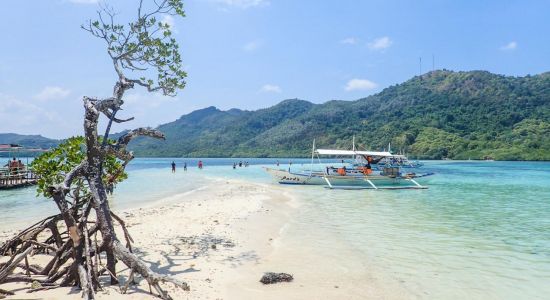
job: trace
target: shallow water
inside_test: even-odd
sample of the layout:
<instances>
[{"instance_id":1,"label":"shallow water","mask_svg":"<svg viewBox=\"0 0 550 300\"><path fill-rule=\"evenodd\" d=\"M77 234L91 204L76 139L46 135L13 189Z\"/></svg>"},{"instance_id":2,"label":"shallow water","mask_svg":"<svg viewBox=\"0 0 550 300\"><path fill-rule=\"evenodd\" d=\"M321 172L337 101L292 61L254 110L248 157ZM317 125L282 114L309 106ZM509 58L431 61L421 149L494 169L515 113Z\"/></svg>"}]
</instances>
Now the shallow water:
<instances>
[{"instance_id":1,"label":"shallow water","mask_svg":"<svg viewBox=\"0 0 550 300\"><path fill-rule=\"evenodd\" d=\"M337 234L360 252L367 263L402 284L419 298L440 299L548 299L550 292L550 170L549 163L500 163L439 162L427 164L426 168L435 171L437 175L423 181L430 186L429 190L369 191L327 191L309 190L301 197L308 200L303 207L304 225L293 234L313 238L312 233L320 232ZM325 251L338 251L338 246L327 242Z\"/></svg>"},{"instance_id":2,"label":"shallow water","mask_svg":"<svg viewBox=\"0 0 550 300\"><path fill-rule=\"evenodd\" d=\"M384 274L384 278L401 283L414 297L431 299L546 299L550 293L550 186L550 163L504 162L462 162L436 161L427 163L422 169L435 172L434 176L426 178L421 182L431 187L427 190L358 191L328 190L318 186L283 186L285 190L295 195L300 202L300 207L284 231L285 243L290 246L311 247L313 251L333 256L343 249L354 249L356 256L339 258L349 263L357 262L357 268L369 268L375 273ZM182 193L203 186L213 178L239 179L272 185L270 177L259 166L275 163L275 159L242 159L251 163L250 167L233 170L230 164L241 159L205 159L205 169L197 170L195 160L174 159L178 166L176 174L170 173L169 166L172 159L137 159L129 165L129 179L118 186L110 203L116 210L143 205L176 193ZM35 197L33 188L0 192L0 228L27 221L56 212L52 202ZM308 167L309 160L293 160L293 169ZM182 165L185 160L189 166L189 171L183 172ZM285 164L289 159L278 159Z\"/></svg>"}]
</instances>

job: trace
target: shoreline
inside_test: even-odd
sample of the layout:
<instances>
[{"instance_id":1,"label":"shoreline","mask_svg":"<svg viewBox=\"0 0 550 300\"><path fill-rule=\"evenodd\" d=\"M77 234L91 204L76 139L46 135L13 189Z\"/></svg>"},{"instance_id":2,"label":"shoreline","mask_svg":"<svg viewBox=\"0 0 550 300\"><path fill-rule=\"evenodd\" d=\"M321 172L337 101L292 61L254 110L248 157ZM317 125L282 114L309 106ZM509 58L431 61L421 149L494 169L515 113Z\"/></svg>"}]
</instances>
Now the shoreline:
<instances>
[{"instance_id":1,"label":"shoreline","mask_svg":"<svg viewBox=\"0 0 550 300\"><path fill-rule=\"evenodd\" d=\"M126 222L129 231L135 242L133 246L135 253L149 264L152 270L162 274L170 275L187 282L192 287L190 292L176 290L169 284L163 285L174 299L218 299L223 292L233 270L241 265L253 262L269 251L270 246L266 244L246 243L246 233L237 232L249 226L247 220L252 214L261 215L264 220L270 209L265 209L264 203L269 200L286 202L288 199L260 185L220 179L212 183L187 192L175 194L142 206L114 212ZM27 284L0 284L1 289L15 290L17 295L6 298L51 299L75 299L76 288L60 288L28 294L23 291ZM97 299L159 299L148 294L149 289L145 281L138 277L138 285L130 288L127 295L121 295L117 287L106 286L104 290L97 293ZM286 220L268 217L276 226L259 226L263 234L278 238L276 229ZM122 262L116 266L122 284L129 274ZM30 264L47 261L48 255L35 255L29 259ZM5 230L0 237L2 241L11 236ZM1 257L0 262L6 261L8 257ZM122 232L116 232L122 238ZM17 268L14 273L21 271ZM16 229L9 232L15 233Z\"/></svg>"},{"instance_id":2,"label":"shoreline","mask_svg":"<svg viewBox=\"0 0 550 300\"><path fill-rule=\"evenodd\" d=\"M185 160L195 160L214 159L227 160L225 159L240 160L262 159L269 160L284 160L283 162L290 160L311 160L311 156L295 156L289 157L285 156L277 157L279 156L257 157L224 157L220 156L212 157L174 157L166 156L168 157L152 156L136 156L135 159L162 159ZM491 160L481 159L443 159L421 158L411 158L411 160L414 160L430 162L446 161L465 162L469 161L478 162L484 161L491 162L541 162L545 163L550 162L550 160L503 160L495 159ZM311 149L306 150L311 152ZM339 160L338 158L333 160Z\"/></svg>"},{"instance_id":3,"label":"shoreline","mask_svg":"<svg viewBox=\"0 0 550 300\"><path fill-rule=\"evenodd\" d=\"M349 259L357 256L357 251L336 236L325 236L329 242L343 244L339 253L327 253L316 240L307 241L287 233L295 226L292 220L300 217L301 200L289 190L279 186L218 178L204 186L182 193L178 193L138 207L115 211L125 222L135 242L133 246L136 254L150 265L153 271L173 276L188 283L192 287L189 292L174 289L169 283L163 285L174 299L362 299L366 298L387 299L400 299L412 296L358 259ZM30 299L74 299L78 290L74 288L60 288L28 294L24 290L27 284L0 284L3 289L20 291L7 299L23 297ZM144 280L137 278L138 285L131 287L126 295L121 295L118 286L107 286L105 276L102 281L106 287L97 293L97 299L158 299L148 293L149 288ZM264 285L258 282L264 272L282 272L294 274L294 282ZM124 264L118 263L117 268L122 285L129 274ZM30 263L47 261L47 255L36 255L30 259Z\"/></svg>"}]
</instances>

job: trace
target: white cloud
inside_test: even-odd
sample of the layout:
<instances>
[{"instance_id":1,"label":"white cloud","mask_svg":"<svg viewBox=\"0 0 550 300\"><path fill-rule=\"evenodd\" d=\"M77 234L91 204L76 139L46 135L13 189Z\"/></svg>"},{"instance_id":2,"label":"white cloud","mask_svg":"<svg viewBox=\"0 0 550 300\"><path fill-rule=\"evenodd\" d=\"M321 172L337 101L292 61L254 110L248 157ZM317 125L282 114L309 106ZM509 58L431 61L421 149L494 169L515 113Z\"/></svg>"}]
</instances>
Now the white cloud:
<instances>
[{"instance_id":1,"label":"white cloud","mask_svg":"<svg viewBox=\"0 0 550 300\"><path fill-rule=\"evenodd\" d=\"M354 45L357 44L358 40L357 38L353 37L348 37L350 38L346 38L340 41L341 45L342 44Z\"/></svg>"},{"instance_id":2,"label":"white cloud","mask_svg":"<svg viewBox=\"0 0 550 300\"><path fill-rule=\"evenodd\" d=\"M281 93L282 91L282 90L279 86L271 84L266 84L261 87L260 92L277 93Z\"/></svg>"},{"instance_id":3,"label":"white cloud","mask_svg":"<svg viewBox=\"0 0 550 300\"><path fill-rule=\"evenodd\" d=\"M262 43L261 41L257 40L253 41L251 41L243 45L242 49L247 52L252 52L256 50L261 47Z\"/></svg>"},{"instance_id":4,"label":"white cloud","mask_svg":"<svg viewBox=\"0 0 550 300\"><path fill-rule=\"evenodd\" d=\"M252 7L264 6L270 4L270 2L266 0L213 0L214 2L230 7L235 7L244 9Z\"/></svg>"},{"instance_id":5,"label":"white cloud","mask_svg":"<svg viewBox=\"0 0 550 300\"><path fill-rule=\"evenodd\" d=\"M160 22L164 24L167 24L171 30L174 30L175 26L175 19L170 15L164 15Z\"/></svg>"},{"instance_id":6,"label":"white cloud","mask_svg":"<svg viewBox=\"0 0 550 300\"><path fill-rule=\"evenodd\" d=\"M352 79L347 82L345 89L346 91L363 90L370 90L374 89L378 87L378 84L366 79Z\"/></svg>"},{"instance_id":7,"label":"white cloud","mask_svg":"<svg viewBox=\"0 0 550 300\"><path fill-rule=\"evenodd\" d=\"M512 41L507 44L501 47L500 49L506 51L511 51L516 49L517 47L517 42L513 41Z\"/></svg>"},{"instance_id":8,"label":"white cloud","mask_svg":"<svg viewBox=\"0 0 550 300\"><path fill-rule=\"evenodd\" d=\"M68 0L69 2L77 4L94 4L99 3L99 0Z\"/></svg>"},{"instance_id":9,"label":"white cloud","mask_svg":"<svg viewBox=\"0 0 550 300\"><path fill-rule=\"evenodd\" d=\"M43 101L52 100L62 99L67 97L70 93L70 90L64 89L60 87L54 86L46 86L42 91L35 95L34 96L35 99Z\"/></svg>"},{"instance_id":10,"label":"white cloud","mask_svg":"<svg viewBox=\"0 0 550 300\"><path fill-rule=\"evenodd\" d=\"M388 48L392 45L393 42L389 37L385 36L373 40L372 42L368 43L368 47L373 50L382 50Z\"/></svg>"},{"instance_id":11,"label":"white cloud","mask_svg":"<svg viewBox=\"0 0 550 300\"><path fill-rule=\"evenodd\" d=\"M53 127L58 128L66 128L65 118L63 118L54 110L48 110L41 107L28 101L24 101L10 95L0 94L0 120L2 120L2 133L9 132L24 134L38 133L53 124Z\"/></svg>"}]
</instances>

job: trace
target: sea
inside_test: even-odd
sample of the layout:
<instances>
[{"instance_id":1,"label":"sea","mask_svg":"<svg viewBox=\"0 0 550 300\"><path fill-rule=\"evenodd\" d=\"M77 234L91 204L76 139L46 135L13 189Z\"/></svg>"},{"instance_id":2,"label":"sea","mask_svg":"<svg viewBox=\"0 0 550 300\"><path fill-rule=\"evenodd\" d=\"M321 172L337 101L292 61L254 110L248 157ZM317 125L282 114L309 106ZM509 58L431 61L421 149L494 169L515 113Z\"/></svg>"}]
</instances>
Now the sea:
<instances>
[{"instance_id":1,"label":"sea","mask_svg":"<svg viewBox=\"0 0 550 300\"><path fill-rule=\"evenodd\" d=\"M358 266L367 266L376 272L383 272L386 278L398 282L416 299L550 299L550 162L451 161L425 161L417 171L436 174L418 180L430 188L426 190L331 190L318 186L281 186L301 203L283 232L289 240L301 244L316 245L316 250L325 253L337 253L342 249L352 249L357 255L352 258L340 258L359 260ZM143 206L176 194L184 194L207 185L215 179L236 179L267 185L276 185L262 167L272 167L279 161L280 168L296 170L309 168L310 159L203 158L204 170L197 169L198 159L170 158L137 158L128 165L129 178L117 186L110 201L113 208L117 210ZM0 229L18 227L56 212L55 205L49 200L37 196L34 187L0 191ZM232 164L247 161L250 166L233 169ZM169 167L172 161L176 162L177 173L172 174ZM338 237L338 243L327 241L330 236ZM183 163L188 164L188 172L183 172ZM330 164L339 161L323 161Z\"/></svg>"}]
</instances>

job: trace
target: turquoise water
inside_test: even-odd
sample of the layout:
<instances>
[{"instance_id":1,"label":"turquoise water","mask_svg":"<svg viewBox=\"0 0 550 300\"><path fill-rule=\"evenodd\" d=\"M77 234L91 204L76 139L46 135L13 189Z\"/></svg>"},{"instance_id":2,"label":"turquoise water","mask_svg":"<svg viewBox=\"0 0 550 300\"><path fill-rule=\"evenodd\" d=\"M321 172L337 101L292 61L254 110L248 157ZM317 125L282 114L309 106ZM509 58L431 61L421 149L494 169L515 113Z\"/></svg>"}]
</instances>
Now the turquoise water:
<instances>
[{"instance_id":1,"label":"turquoise water","mask_svg":"<svg viewBox=\"0 0 550 300\"><path fill-rule=\"evenodd\" d=\"M437 173L421 182L429 186L428 190L359 191L327 190L318 186L281 186L299 199L300 205L285 232L291 242L313 245L321 253L334 254L344 247L354 249L357 257L344 259L358 260L358 268L368 268L402 284L416 298L437 299L549 299L550 287L550 163L506 162L472 162L436 161L427 163L422 169ZM175 159L178 166L176 174L170 174L169 165L172 159L136 159L129 167L129 179L118 186L111 201L114 208L121 209L141 205L177 193L181 193L204 186L211 178L233 178L267 184L272 184L269 176L261 169L261 165L273 164L276 160L248 159L250 167L233 170L230 165L240 159L205 159L205 170L196 169L196 160L187 160L190 170L186 173L181 169L184 159ZM0 228L18 221L28 220L55 212L53 204L45 199L35 198L33 189L0 191ZM293 168L307 167L309 160L293 160ZM286 169L288 159L278 159ZM338 237L337 242L329 237Z\"/></svg>"},{"instance_id":2,"label":"turquoise water","mask_svg":"<svg viewBox=\"0 0 550 300\"><path fill-rule=\"evenodd\" d=\"M319 232L336 234L359 251L367 265L375 268L401 283L418 298L443 299L550 299L550 163L454 162L428 162L426 168L438 174L426 180L429 190L369 191L325 191L309 190L301 197L309 199L302 208L304 217L303 226L295 226L295 235L309 236L313 233ZM328 252L337 251L338 247L327 243ZM322 239L324 234L319 234L317 238Z\"/></svg>"}]
</instances>

